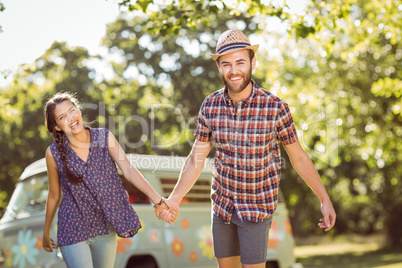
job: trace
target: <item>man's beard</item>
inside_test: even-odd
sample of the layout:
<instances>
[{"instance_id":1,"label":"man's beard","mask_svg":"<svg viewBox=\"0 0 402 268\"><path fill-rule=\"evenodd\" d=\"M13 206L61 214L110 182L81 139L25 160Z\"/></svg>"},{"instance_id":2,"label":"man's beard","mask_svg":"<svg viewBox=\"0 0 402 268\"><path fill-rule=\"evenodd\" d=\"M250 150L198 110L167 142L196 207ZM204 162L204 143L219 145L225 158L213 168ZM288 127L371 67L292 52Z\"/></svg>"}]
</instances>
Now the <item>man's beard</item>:
<instances>
[{"instance_id":1,"label":"man's beard","mask_svg":"<svg viewBox=\"0 0 402 268\"><path fill-rule=\"evenodd\" d=\"M238 94L242 92L247 86L251 81L252 71L250 67L249 72L245 73L242 75L243 81L240 85L231 85L230 79L231 76L239 76L237 75L229 75L228 79L227 79L222 75L221 74L221 78L226 87L230 93L234 94Z\"/></svg>"}]
</instances>

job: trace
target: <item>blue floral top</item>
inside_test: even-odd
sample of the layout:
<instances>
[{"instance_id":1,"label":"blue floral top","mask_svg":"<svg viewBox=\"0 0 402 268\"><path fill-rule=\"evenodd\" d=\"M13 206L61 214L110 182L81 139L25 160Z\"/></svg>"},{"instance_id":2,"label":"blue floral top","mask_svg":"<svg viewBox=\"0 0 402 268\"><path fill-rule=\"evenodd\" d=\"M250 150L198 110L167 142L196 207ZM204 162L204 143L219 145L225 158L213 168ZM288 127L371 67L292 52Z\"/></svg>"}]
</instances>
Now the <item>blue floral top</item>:
<instances>
[{"instance_id":1,"label":"blue floral top","mask_svg":"<svg viewBox=\"0 0 402 268\"><path fill-rule=\"evenodd\" d=\"M89 128L91 135L91 145L87 162L84 162L69 145L68 139L65 139L64 143L67 153L67 163L70 169L74 172L83 177L83 182L76 184L69 182L63 168L63 164L60 153L55 142L50 145L51 152L56 163L59 175L59 179L63 195L58 214L58 222L57 235L58 245L69 245L77 243L99 235L104 235L109 233L108 222L113 226L119 236L124 237L133 237L141 227L139 219L136 213L129 203L129 200L121 181L115 164L112 159L108 149L108 140L109 130L102 128L97 129Z\"/></svg>"}]
</instances>

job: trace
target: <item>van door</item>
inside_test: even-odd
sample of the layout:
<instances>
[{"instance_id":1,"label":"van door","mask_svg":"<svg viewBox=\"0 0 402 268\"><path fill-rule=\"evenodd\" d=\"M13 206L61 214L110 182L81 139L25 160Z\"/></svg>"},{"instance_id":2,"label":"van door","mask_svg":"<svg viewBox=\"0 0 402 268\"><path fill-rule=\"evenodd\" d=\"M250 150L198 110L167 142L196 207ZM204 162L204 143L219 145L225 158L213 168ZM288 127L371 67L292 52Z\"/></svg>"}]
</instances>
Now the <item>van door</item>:
<instances>
[{"instance_id":1,"label":"van door","mask_svg":"<svg viewBox=\"0 0 402 268\"><path fill-rule=\"evenodd\" d=\"M166 225L165 234L166 246L169 266L163 266L172 268L181 267L216 267L217 264L213 255L213 250L211 230L211 213L210 194L211 188L210 184L211 174L202 174L189 192L183 199L180 205L180 213L175 223L170 225ZM164 174L159 177L163 190L164 196L169 196L177 181L177 173L173 178L168 174Z\"/></svg>"},{"instance_id":2,"label":"van door","mask_svg":"<svg viewBox=\"0 0 402 268\"><path fill-rule=\"evenodd\" d=\"M7 211L0 222L0 250L4 259L3 267L66 267L60 253L57 249L52 253L45 252L42 248L42 239L45 216L45 208L48 191L48 181L46 173L40 173L29 177L19 182L12 196L7 208ZM51 231L51 236L56 242L56 227L57 219L55 219Z\"/></svg>"},{"instance_id":3,"label":"van door","mask_svg":"<svg viewBox=\"0 0 402 268\"><path fill-rule=\"evenodd\" d=\"M114 267L119 268L128 267L133 268L148 267L152 268L157 267L166 267L167 261L166 253L164 248L165 242L164 228L167 223L158 219L155 215L152 203L146 195L144 194L122 176L121 177L123 185L129 197L129 199L140 220L142 227L134 237L130 238L122 238L118 237L117 244L117 251L115 265ZM158 186L154 184L154 174L142 170L141 172L157 191Z\"/></svg>"}]
</instances>

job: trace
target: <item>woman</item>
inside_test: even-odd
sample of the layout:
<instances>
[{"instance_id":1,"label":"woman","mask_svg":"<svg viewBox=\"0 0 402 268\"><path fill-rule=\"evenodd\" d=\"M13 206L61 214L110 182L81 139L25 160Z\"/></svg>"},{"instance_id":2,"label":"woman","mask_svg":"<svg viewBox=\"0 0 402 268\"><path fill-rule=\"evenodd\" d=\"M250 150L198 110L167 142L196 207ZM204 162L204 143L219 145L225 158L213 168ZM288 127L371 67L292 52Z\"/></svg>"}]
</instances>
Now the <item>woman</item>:
<instances>
[{"instance_id":1,"label":"woman","mask_svg":"<svg viewBox=\"0 0 402 268\"><path fill-rule=\"evenodd\" d=\"M177 216L177 212L168 213L167 210L160 214L163 210L170 208L140 173L131 165L122 149L113 134L104 128L94 129L85 126L77 99L69 93L58 93L47 102L45 108L45 118L48 131L52 133L55 141L46 149L46 159L49 182L49 187L43 236L43 247L45 251L52 252L56 245L50 237L50 231L55 214L59 205L57 233L57 243L68 267L113 267L115 258L117 241L116 234L121 237L133 237L141 227L140 222L128 199L116 168L115 163L119 166L125 178L150 198L155 205L156 215L160 215L170 223L174 221Z\"/></svg>"}]
</instances>

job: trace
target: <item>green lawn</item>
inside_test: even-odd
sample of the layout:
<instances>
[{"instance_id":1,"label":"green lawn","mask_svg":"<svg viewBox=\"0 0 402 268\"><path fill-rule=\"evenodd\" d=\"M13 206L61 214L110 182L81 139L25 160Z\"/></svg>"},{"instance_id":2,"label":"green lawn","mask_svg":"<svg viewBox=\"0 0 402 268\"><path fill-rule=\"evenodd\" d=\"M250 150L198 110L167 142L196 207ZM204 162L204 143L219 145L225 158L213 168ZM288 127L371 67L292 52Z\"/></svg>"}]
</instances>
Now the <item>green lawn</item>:
<instances>
[{"instance_id":1,"label":"green lawn","mask_svg":"<svg viewBox=\"0 0 402 268\"><path fill-rule=\"evenodd\" d=\"M402 268L402 245L395 248L383 248L378 240L379 239L362 239L365 241L358 241L354 238L348 239L343 237L342 241L321 241L321 243L317 243L317 238L315 238L316 242L311 245L300 245L295 248L295 254L297 258L297 262L303 264L303 268L336 268L389 268ZM309 243L306 240L304 244ZM300 242L300 239L295 240Z\"/></svg>"}]
</instances>

